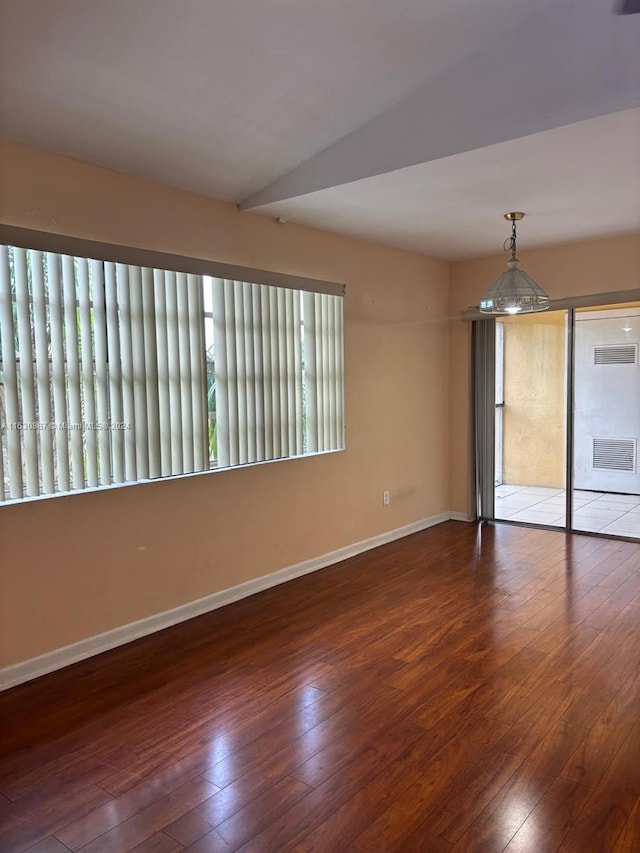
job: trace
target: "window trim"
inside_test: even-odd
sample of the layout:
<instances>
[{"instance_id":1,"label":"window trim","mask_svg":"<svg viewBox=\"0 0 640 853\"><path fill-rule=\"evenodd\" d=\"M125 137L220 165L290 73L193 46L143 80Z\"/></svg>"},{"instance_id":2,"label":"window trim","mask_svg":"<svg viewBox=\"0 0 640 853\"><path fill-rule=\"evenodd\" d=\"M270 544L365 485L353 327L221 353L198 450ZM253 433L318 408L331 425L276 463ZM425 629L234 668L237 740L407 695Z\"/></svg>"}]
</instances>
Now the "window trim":
<instances>
[{"instance_id":1,"label":"window trim","mask_svg":"<svg viewBox=\"0 0 640 853\"><path fill-rule=\"evenodd\" d=\"M137 266L162 269L175 272L208 276L271 286L339 296L345 296L346 284L230 264L203 258L196 258L129 246L106 243L8 225L0 224L0 244L10 245L22 248Z\"/></svg>"},{"instance_id":2,"label":"window trim","mask_svg":"<svg viewBox=\"0 0 640 853\"><path fill-rule=\"evenodd\" d=\"M47 494L33 495L25 495L21 498L13 498L7 497L4 501L0 501L0 515L4 507L14 507L38 501L46 501L61 498L76 497L92 493L100 493L118 489L167 483L188 478L192 478L225 473L268 465L302 461L312 458L342 453L346 451L346 447L320 451L308 451L301 455L256 461L225 467L213 467L199 471L179 473L154 478L138 479L130 481L92 486L86 486L81 489L72 489Z\"/></svg>"}]
</instances>

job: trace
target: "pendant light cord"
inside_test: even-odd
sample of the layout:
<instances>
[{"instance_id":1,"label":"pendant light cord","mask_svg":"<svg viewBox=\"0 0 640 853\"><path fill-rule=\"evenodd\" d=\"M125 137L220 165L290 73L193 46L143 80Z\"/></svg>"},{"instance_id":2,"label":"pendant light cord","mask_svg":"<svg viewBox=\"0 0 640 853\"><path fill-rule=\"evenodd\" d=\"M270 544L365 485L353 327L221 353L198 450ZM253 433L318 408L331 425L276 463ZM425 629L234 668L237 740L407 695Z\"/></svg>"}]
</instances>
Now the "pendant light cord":
<instances>
[{"instance_id":1,"label":"pendant light cord","mask_svg":"<svg viewBox=\"0 0 640 853\"><path fill-rule=\"evenodd\" d=\"M516 243L517 239L516 224L515 218L512 222L512 232L510 237L505 240L503 247L504 251L506 252L510 251L512 260L516 260Z\"/></svg>"}]
</instances>

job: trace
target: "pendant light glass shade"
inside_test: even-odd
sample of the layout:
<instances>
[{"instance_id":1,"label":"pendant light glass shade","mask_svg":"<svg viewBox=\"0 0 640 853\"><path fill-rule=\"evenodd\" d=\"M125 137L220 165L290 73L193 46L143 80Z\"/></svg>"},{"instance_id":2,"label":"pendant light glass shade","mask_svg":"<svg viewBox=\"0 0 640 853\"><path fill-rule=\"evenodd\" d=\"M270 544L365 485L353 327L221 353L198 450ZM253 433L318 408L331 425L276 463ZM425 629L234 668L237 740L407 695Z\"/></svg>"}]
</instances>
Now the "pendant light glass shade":
<instances>
[{"instance_id":1,"label":"pendant light glass shade","mask_svg":"<svg viewBox=\"0 0 640 853\"><path fill-rule=\"evenodd\" d=\"M507 262L508 270L502 273L488 292L480 302L480 311L484 313L499 314L510 314L539 312L549 309L550 300L547 295L526 272L518 268L518 259L512 259Z\"/></svg>"},{"instance_id":2,"label":"pendant light glass shade","mask_svg":"<svg viewBox=\"0 0 640 853\"><path fill-rule=\"evenodd\" d=\"M480 301L479 308L482 313L495 314L511 314L540 312L549 309L550 301L548 296L537 283L525 272L519 268L519 262L516 256L516 222L525 217L523 212L506 213L504 218L512 223L512 233L505 243L504 249L511 252L511 258L507 263L508 269L502 273L491 288Z\"/></svg>"}]
</instances>

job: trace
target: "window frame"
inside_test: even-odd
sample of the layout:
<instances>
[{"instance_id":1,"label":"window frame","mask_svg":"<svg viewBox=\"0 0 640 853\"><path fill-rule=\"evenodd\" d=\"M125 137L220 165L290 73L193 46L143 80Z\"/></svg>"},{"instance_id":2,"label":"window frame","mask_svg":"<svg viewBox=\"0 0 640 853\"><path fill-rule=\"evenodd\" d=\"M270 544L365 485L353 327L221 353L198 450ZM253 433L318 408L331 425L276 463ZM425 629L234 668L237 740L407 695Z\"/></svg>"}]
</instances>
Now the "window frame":
<instances>
[{"instance_id":1,"label":"window frame","mask_svg":"<svg viewBox=\"0 0 640 853\"><path fill-rule=\"evenodd\" d=\"M344 297L346 288L344 284L224 263L210 259L196 258L127 246L105 243L0 224L0 243L18 248L93 260L196 275L203 277L222 278L235 281L308 292ZM27 496L23 478L23 497L11 497L8 493L0 499L1 506L104 490L227 471L237 467L268 464L272 462L289 461L327 453L339 452L345 448L344 381L344 360L343 356L341 377L342 415L342 439L339 447L317 450L306 449L301 453L222 466L208 458L208 467L202 470L181 472L152 477L91 485L85 482L85 486ZM205 394L207 389L207 372L206 341L202 355L205 368ZM344 357L344 325L341 327L340 347ZM211 313L204 309L202 318L203 324Z\"/></svg>"}]
</instances>

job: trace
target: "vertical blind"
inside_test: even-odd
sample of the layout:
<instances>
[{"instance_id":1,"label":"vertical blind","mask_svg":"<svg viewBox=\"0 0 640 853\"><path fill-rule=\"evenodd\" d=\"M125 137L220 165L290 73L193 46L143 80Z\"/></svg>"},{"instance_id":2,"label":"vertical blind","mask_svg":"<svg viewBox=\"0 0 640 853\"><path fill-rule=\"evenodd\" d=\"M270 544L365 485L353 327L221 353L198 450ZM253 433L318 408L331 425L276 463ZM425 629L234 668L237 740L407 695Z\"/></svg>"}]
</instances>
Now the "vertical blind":
<instances>
[{"instance_id":1,"label":"vertical blind","mask_svg":"<svg viewBox=\"0 0 640 853\"><path fill-rule=\"evenodd\" d=\"M214 321L214 339L217 389L218 457L220 465L227 466L303 454L301 311L300 293L292 290L211 278Z\"/></svg>"},{"instance_id":2,"label":"vertical blind","mask_svg":"<svg viewBox=\"0 0 640 853\"><path fill-rule=\"evenodd\" d=\"M342 297L331 295L6 246L0 249L0 501L152 479L342 448L344 444Z\"/></svg>"},{"instance_id":3,"label":"vertical blind","mask_svg":"<svg viewBox=\"0 0 640 853\"><path fill-rule=\"evenodd\" d=\"M322 294L305 292L304 299L305 332L304 343L308 381L308 421L309 449L313 451L323 451L343 446L342 425L344 420L342 387L343 365L343 327L342 300L335 297L327 300Z\"/></svg>"},{"instance_id":4,"label":"vertical blind","mask_svg":"<svg viewBox=\"0 0 640 853\"><path fill-rule=\"evenodd\" d=\"M493 521L495 512L494 502L495 488L495 416L496 402L495 379L495 357L496 323L494 318L472 322L472 350L473 368L475 443L476 506L477 518Z\"/></svg>"}]
</instances>

